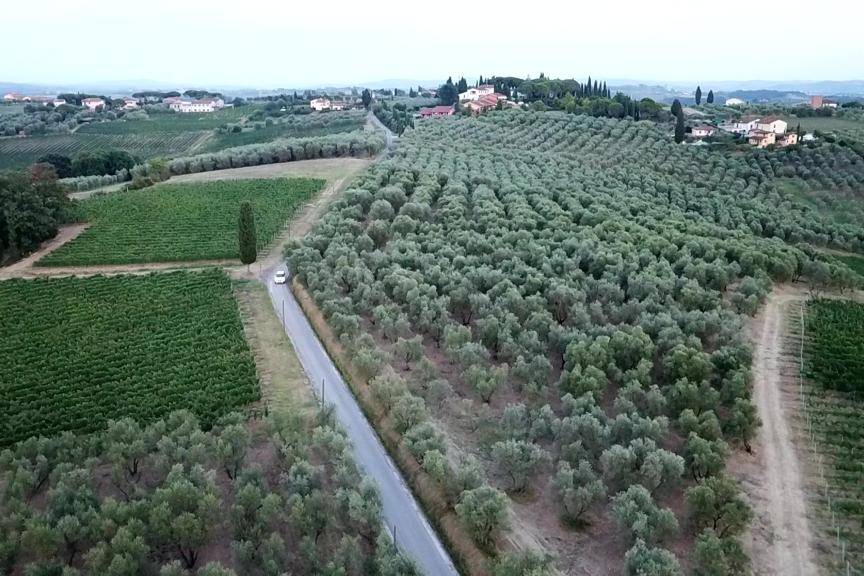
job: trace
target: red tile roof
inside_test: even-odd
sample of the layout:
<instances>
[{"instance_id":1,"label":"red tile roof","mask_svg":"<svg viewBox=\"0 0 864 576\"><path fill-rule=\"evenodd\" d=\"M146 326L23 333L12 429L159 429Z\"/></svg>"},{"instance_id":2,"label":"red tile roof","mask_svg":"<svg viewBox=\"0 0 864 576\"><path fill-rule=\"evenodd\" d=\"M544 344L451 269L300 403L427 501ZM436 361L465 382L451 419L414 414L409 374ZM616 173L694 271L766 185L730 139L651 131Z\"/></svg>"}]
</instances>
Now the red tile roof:
<instances>
[{"instance_id":1,"label":"red tile roof","mask_svg":"<svg viewBox=\"0 0 864 576\"><path fill-rule=\"evenodd\" d=\"M453 115L454 111L453 106L437 106L429 108L420 108L420 115L425 117L426 116Z\"/></svg>"}]
</instances>

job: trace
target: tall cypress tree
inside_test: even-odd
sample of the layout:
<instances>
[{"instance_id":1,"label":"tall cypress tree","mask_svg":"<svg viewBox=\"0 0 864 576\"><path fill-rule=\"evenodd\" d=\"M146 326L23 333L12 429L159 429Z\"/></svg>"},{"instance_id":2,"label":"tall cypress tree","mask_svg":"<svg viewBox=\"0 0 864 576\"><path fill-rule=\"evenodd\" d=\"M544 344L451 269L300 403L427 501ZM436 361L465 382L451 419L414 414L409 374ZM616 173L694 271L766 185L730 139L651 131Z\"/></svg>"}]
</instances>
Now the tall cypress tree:
<instances>
[{"instance_id":1,"label":"tall cypress tree","mask_svg":"<svg viewBox=\"0 0 864 576\"><path fill-rule=\"evenodd\" d=\"M591 87L592 89L592 81L590 75L589 75L586 87L586 92L585 96L590 97L592 96Z\"/></svg>"},{"instance_id":2,"label":"tall cypress tree","mask_svg":"<svg viewBox=\"0 0 864 576\"><path fill-rule=\"evenodd\" d=\"M674 138L676 143L680 143L684 141L685 137L685 129L683 109L679 107L679 111L676 115L676 121L674 134Z\"/></svg>"},{"instance_id":3,"label":"tall cypress tree","mask_svg":"<svg viewBox=\"0 0 864 576\"><path fill-rule=\"evenodd\" d=\"M257 260L257 243L254 216L250 202L243 202L240 207L238 227L239 252L241 262L247 265L247 270L249 265Z\"/></svg>"},{"instance_id":4,"label":"tall cypress tree","mask_svg":"<svg viewBox=\"0 0 864 576\"><path fill-rule=\"evenodd\" d=\"M701 87L699 86L698 85L695 94L695 101L696 105L700 105L701 104L702 94Z\"/></svg>"},{"instance_id":5,"label":"tall cypress tree","mask_svg":"<svg viewBox=\"0 0 864 576\"><path fill-rule=\"evenodd\" d=\"M708 104L713 104L714 102L714 95L713 90L709 90L706 100L707 105Z\"/></svg>"},{"instance_id":6,"label":"tall cypress tree","mask_svg":"<svg viewBox=\"0 0 864 576\"><path fill-rule=\"evenodd\" d=\"M682 107L680 101L677 99L675 99L672 104L671 107L671 113L672 115L677 117L681 112L682 114Z\"/></svg>"}]
</instances>

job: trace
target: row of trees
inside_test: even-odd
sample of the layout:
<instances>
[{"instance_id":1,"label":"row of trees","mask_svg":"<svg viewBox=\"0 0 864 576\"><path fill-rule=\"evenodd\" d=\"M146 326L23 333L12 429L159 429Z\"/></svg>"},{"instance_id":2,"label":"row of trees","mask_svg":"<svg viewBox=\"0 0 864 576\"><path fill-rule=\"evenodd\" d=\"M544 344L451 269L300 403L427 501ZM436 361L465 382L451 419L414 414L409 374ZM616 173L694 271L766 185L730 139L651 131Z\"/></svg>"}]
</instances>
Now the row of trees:
<instances>
[{"instance_id":1,"label":"row of trees","mask_svg":"<svg viewBox=\"0 0 864 576\"><path fill-rule=\"evenodd\" d=\"M70 178L86 176L99 176L107 174L114 174L122 170L131 170L139 161L127 152L119 150L107 150L94 152L83 152L72 158L63 154L50 153L39 158L37 162L49 164L53 167L58 178Z\"/></svg>"},{"instance_id":2,"label":"row of trees","mask_svg":"<svg viewBox=\"0 0 864 576\"><path fill-rule=\"evenodd\" d=\"M161 576L188 575L191 569L206 576L278 575L283 573L406 576L417 573L412 564L397 551L382 528L379 498L374 486L356 470L346 438L335 427L327 411L311 416L279 416L269 421L264 439L254 437L246 422L237 414L227 415L211 432L204 432L189 412L176 412L144 429L131 418L110 422L106 431L93 437L65 435L55 439L29 439L2 453L0 463L3 485L0 530L0 569L3 573L125 575L157 573ZM200 558L228 545L235 565L202 564ZM250 462L252 450L269 450L276 456L272 468L264 469Z\"/></svg>"},{"instance_id":3,"label":"row of trees","mask_svg":"<svg viewBox=\"0 0 864 576\"><path fill-rule=\"evenodd\" d=\"M65 179L62 184L72 190L81 191L136 179L142 182L161 180L168 176L300 160L339 157L364 157L374 155L385 146L380 136L361 131L313 137L280 139L272 142L233 147L218 152L171 159L152 159L129 170L122 169L116 173L99 176L89 176Z\"/></svg>"}]
</instances>

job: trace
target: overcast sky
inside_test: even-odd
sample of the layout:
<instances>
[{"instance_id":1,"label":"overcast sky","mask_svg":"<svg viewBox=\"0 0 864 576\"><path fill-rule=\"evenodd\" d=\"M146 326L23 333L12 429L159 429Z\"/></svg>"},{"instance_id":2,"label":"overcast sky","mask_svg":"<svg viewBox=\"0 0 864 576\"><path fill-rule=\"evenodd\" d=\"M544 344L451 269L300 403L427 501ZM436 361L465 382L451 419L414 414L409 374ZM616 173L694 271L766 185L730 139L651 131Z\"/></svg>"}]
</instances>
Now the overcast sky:
<instances>
[{"instance_id":1,"label":"overcast sky","mask_svg":"<svg viewBox=\"0 0 864 576\"><path fill-rule=\"evenodd\" d=\"M844 80L864 78L864 41L859 30L864 18L863 0L755 0L719 2L674 0L663 2L621 0L544 2L498 0L421 2L390 0L367 2L335 0L149 0L45 0L35 3L10 0L0 10L1 31L0 80L13 82L82 83L149 79L183 86L202 85L277 87L340 85L395 78L432 80L452 76L500 75L573 77L630 78L661 81L754 80Z\"/></svg>"}]
</instances>

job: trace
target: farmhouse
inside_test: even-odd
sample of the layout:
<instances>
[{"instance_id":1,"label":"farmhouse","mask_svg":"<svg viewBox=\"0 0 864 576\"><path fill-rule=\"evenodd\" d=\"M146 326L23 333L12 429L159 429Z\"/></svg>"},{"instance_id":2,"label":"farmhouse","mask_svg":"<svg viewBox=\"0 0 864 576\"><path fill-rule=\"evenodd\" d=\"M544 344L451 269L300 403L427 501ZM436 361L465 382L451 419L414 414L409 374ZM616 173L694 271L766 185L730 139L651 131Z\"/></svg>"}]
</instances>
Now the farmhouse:
<instances>
[{"instance_id":1,"label":"farmhouse","mask_svg":"<svg viewBox=\"0 0 864 576\"><path fill-rule=\"evenodd\" d=\"M138 108L138 101L136 98L128 97L123 98L124 103L123 105L123 109L133 109Z\"/></svg>"},{"instance_id":2,"label":"farmhouse","mask_svg":"<svg viewBox=\"0 0 864 576\"><path fill-rule=\"evenodd\" d=\"M452 116L454 113L454 108L451 106L437 106L433 107L421 108L419 112L419 116L423 118L429 117Z\"/></svg>"},{"instance_id":3,"label":"farmhouse","mask_svg":"<svg viewBox=\"0 0 864 576\"><path fill-rule=\"evenodd\" d=\"M6 93L3 97L4 102L15 102L24 101L24 96L19 93Z\"/></svg>"},{"instance_id":4,"label":"farmhouse","mask_svg":"<svg viewBox=\"0 0 864 576\"><path fill-rule=\"evenodd\" d=\"M478 114L494 108L498 105L499 101L506 101L506 96L495 93L491 93L480 97L474 101L470 101L465 104L465 107L470 110L474 114Z\"/></svg>"},{"instance_id":5,"label":"farmhouse","mask_svg":"<svg viewBox=\"0 0 864 576\"><path fill-rule=\"evenodd\" d=\"M748 135L748 143L757 147L758 148L765 148L776 143L776 136L774 132L768 132L760 130L751 130Z\"/></svg>"},{"instance_id":6,"label":"farmhouse","mask_svg":"<svg viewBox=\"0 0 864 576\"><path fill-rule=\"evenodd\" d=\"M716 132L716 128L714 126L706 125L694 126L691 131L691 135L695 138L704 138L714 136Z\"/></svg>"},{"instance_id":7,"label":"farmhouse","mask_svg":"<svg viewBox=\"0 0 864 576\"><path fill-rule=\"evenodd\" d=\"M67 104L66 100L61 98L55 98L51 102L55 108L60 106L63 105Z\"/></svg>"},{"instance_id":8,"label":"farmhouse","mask_svg":"<svg viewBox=\"0 0 864 576\"><path fill-rule=\"evenodd\" d=\"M310 101L310 109L317 111L329 110L331 106L331 101L327 98L315 98Z\"/></svg>"},{"instance_id":9,"label":"farmhouse","mask_svg":"<svg viewBox=\"0 0 864 576\"><path fill-rule=\"evenodd\" d=\"M810 101L810 105L812 109L827 108L838 108L838 103L818 95L812 95Z\"/></svg>"},{"instance_id":10,"label":"farmhouse","mask_svg":"<svg viewBox=\"0 0 864 576\"><path fill-rule=\"evenodd\" d=\"M726 99L725 104L727 106L742 106L747 104L744 100L737 98L728 98L730 99Z\"/></svg>"},{"instance_id":11,"label":"farmhouse","mask_svg":"<svg viewBox=\"0 0 864 576\"><path fill-rule=\"evenodd\" d=\"M485 96L494 94L494 86L486 84L470 88L465 92L459 94L459 101L476 101Z\"/></svg>"},{"instance_id":12,"label":"farmhouse","mask_svg":"<svg viewBox=\"0 0 864 576\"><path fill-rule=\"evenodd\" d=\"M725 131L737 134L746 135L751 131L756 129L760 118L753 116L745 116L740 119L720 126L720 128Z\"/></svg>"},{"instance_id":13,"label":"farmhouse","mask_svg":"<svg viewBox=\"0 0 864 576\"><path fill-rule=\"evenodd\" d=\"M789 132L776 138L776 145L779 147L784 147L791 146L797 144L799 140L797 132Z\"/></svg>"},{"instance_id":14,"label":"farmhouse","mask_svg":"<svg viewBox=\"0 0 864 576\"><path fill-rule=\"evenodd\" d=\"M758 120L756 127L756 129L767 132L772 132L775 134L785 134L788 127L788 123L775 116L769 116Z\"/></svg>"},{"instance_id":15,"label":"farmhouse","mask_svg":"<svg viewBox=\"0 0 864 576\"><path fill-rule=\"evenodd\" d=\"M81 102L82 106L92 111L96 111L100 107L105 107L105 101L101 98L84 98Z\"/></svg>"}]
</instances>

